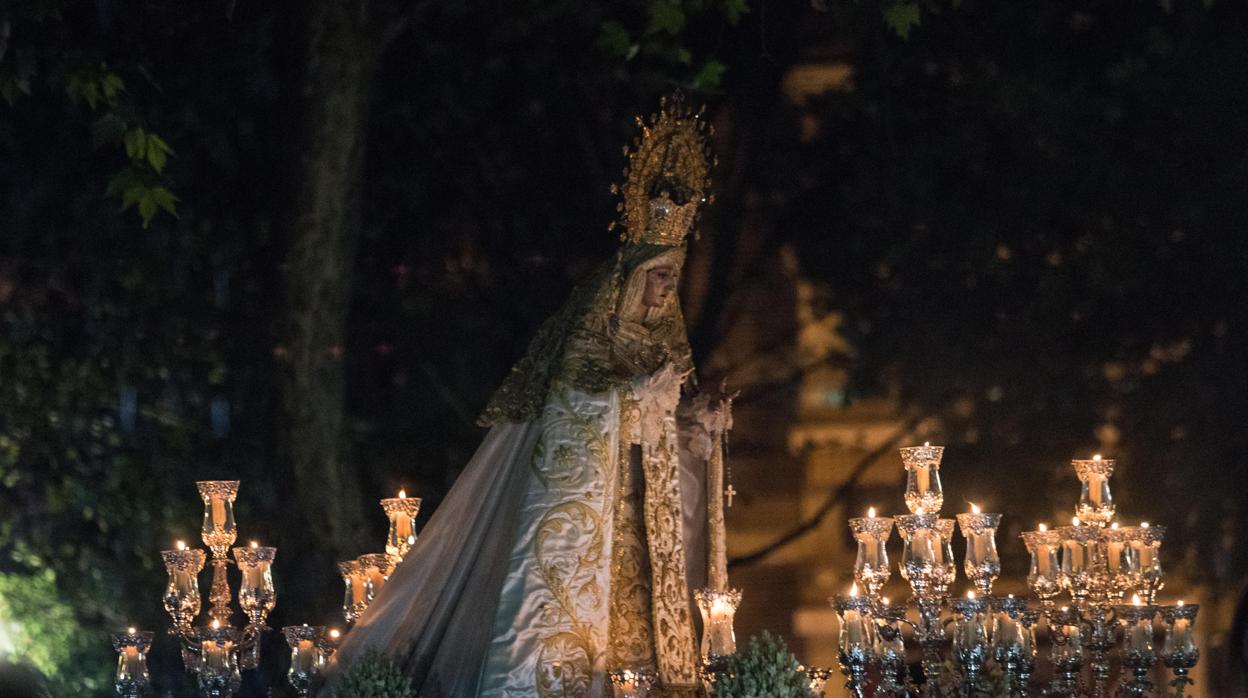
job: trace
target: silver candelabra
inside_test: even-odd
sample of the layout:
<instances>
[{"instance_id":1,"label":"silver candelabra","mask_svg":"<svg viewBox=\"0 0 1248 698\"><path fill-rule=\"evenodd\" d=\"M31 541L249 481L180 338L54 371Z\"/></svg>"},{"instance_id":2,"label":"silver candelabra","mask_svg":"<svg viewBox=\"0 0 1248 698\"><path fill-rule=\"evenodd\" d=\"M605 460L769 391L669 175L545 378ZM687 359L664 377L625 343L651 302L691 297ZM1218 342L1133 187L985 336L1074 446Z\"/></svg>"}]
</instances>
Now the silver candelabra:
<instances>
[{"instance_id":1,"label":"silver candelabra","mask_svg":"<svg viewBox=\"0 0 1248 698\"><path fill-rule=\"evenodd\" d=\"M1182 697L1199 656L1193 637L1196 605L1156 606L1156 595L1164 586L1158 553L1165 530L1159 526L1118 526L1108 483L1115 462L1099 458L1073 461L1082 490L1073 525L1051 530L1044 526L1022 535L1031 557L1028 584L1040 603L1033 609L1023 598L993 596L993 586L1001 571L995 537L1002 515L981 512L977 506L955 518L966 545L962 570L975 589L951 601L950 587L958 572L952 546L955 519L940 517L943 495L939 471L944 448L928 444L900 449L906 475L905 502L911 513L893 518L877 516L873 507L866 516L848 520L858 548L850 594L831 599L840 623L838 654L847 687L855 696L975 696L985 690L985 672L990 666L999 670L1010 695L1029 696L1031 676L1036 666L1036 628L1043 619L1052 638L1053 681L1044 689L1045 696L1108 696L1111 675L1109 657L1118 643L1123 670L1117 694L1142 697L1155 690L1149 678L1159 658L1173 673L1173 695ZM898 605L880 594L892 575L886 545L895 526L904 544L898 570L910 587L911 599ZM919 647L923 680L919 687L906 674L906 637ZM1161 617L1165 638L1160 654L1155 650L1154 620ZM1071 602L1058 608L1056 598L1067 593ZM869 676L874 668L878 677L871 692Z\"/></svg>"}]
</instances>

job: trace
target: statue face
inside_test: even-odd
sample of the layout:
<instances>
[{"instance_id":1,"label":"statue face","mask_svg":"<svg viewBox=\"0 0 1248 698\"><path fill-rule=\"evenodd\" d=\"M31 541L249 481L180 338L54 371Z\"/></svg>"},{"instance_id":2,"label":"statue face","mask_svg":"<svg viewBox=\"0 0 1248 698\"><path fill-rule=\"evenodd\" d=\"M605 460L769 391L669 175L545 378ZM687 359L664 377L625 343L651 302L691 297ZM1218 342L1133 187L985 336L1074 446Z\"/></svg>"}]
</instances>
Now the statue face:
<instances>
[{"instance_id":1,"label":"statue face","mask_svg":"<svg viewBox=\"0 0 1248 698\"><path fill-rule=\"evenodd\" d=\"M645 288L642 299L642 303L646 308L661 307L666 303L670 295L674 293L679 276L678 271L674 266L664 265L647 270Z\"/></svg>"}]
</instances>

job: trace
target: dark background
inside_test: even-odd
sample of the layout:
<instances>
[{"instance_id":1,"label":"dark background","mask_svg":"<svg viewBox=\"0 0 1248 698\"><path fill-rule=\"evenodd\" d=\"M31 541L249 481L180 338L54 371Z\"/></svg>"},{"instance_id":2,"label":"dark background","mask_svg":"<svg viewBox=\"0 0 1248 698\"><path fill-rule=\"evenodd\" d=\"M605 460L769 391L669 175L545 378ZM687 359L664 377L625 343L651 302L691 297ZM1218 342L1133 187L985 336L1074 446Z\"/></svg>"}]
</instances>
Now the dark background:
<instances>
[{"instance_id":1,"label":"dark background","mask_svg":"<svg viewBox=\"0 0 1248 698\"><path fill-rule=\"evenodd\" d=\"M384 519L373 501L404 486L432 511L482 436L474 417L537 326L590 266L614 251L612 181L618 180L633 115L654 110L660 95L681 87L717 125L716 199L692 248L684 298L704 381L716 380L713 358L742 309L737 293L791 254L854 350L848 401L883 394L939 418L950 450L947 489L991 477L997 509L1026 522L1049 514L1046 487L1070 487L1063 462L1099 449L1121 461L1114 489L1130 516L1169 524L1168 565L1208 592L1234 598L1243 583L1248 372L1245 215L1248 186L1248 9L1236 2L1026 2L726 1L378 3L144 2L47 0L0 5L0 570L0 650L47 673L58 696L111 691L109 633L130 625L163 631L161 549L199 536L195 479L240 478L240 539L276 544L279 603L269 625L333 621L340 588L331 563L380 548ZM181 680L171 640L160 635L153 663L163 686ZM284 664L276 644L253 687L280 680ZM1236 661L1224 654L1204 658L1229 671Z\"/></svg>"}]
</instances>

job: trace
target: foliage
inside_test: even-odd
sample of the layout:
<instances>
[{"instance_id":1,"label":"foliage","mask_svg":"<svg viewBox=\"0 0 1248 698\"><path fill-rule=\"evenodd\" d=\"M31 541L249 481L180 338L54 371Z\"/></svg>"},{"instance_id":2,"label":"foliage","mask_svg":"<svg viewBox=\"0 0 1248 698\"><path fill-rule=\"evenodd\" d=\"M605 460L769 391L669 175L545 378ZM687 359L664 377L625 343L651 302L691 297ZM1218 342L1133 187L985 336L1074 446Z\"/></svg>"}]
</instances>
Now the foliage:
<instances>
[{"instance_id":1,"label":"foliage","mask_svg":"<svg viewBox=\"0 0 1248 698\"><path fill-rule=\"evenodd\" d=\"M51 695L86 695L109 687L107 667L86 675L66 670L76 662L91 658L97 638L82 633L73 609L63 601L58 593L56 574L48 568L36 574L0 574L0 660L13 658L31 665L49 679Z\"/></svg>"},{"instance_id":2,"label":"foliage","mask_svg":"<svg viewBox=\"0 0 1248 698\"><path fill-rule=\"evenodd\" d=\"M370 650L351 666L334 688L335 695L345 698L413 698L415 693L411 686L411 680L403 674L395 663L374 650Z\"/></svg>"},{"instance_id":3,"label":"foliage","mask_svg":"<svg viewBox=\"0 0 1248 698\"><path fill-rule=\"evenodd\" d=\"M783 639L764 631L761 637L751 637L747 648L728 657L724 668L715 681L713 695L717 698L808 698L814 695L809 688L809 681L796 658L788 649Z\"/></svg>"},{"instance_id":4,"label":"foliage","mask_svg":"<svg viewBox=\"0 0 1248 698\"><path fill-rule=\"evenodd\" d=\"M1007 675L1002 666L994 660L990 660L984 663L975 692L975 698L1010 698L1012 694ZM940 695L962 695L962 684L958 668L953 659L946 659L941 665L938 680Z\"/></svg>"},{"instance_id":5,"label":"foliage","mask_svg":"<svg viewBox=\"0 0 1248 698\"><path fill-rule=\"evenodd\" d=\"M123 70L109 62L106 49L81 35L66 43L59 35L75 30L65 24L67 16L71 21L82 3L76 0L40 0L18 3L13 14L0 13L4 50L0 50L0 95L10 107L17 108L22 99L36 97L36 87L44 84L51 93L58 93L73 107L87 109L80 117L88 126L79 136L85 141L88 130L94 148L111 147L126 157L109 178L105 195L121 202L121 211L135 208L145 229L160 210L176 217L178 197L172 192L170 179L165 174L165 164L174 151L148 124L141 105L128 90L122 72L128 72L149 83L151 75L143 65L129 62Z\"/></svg>"}]
</instances>

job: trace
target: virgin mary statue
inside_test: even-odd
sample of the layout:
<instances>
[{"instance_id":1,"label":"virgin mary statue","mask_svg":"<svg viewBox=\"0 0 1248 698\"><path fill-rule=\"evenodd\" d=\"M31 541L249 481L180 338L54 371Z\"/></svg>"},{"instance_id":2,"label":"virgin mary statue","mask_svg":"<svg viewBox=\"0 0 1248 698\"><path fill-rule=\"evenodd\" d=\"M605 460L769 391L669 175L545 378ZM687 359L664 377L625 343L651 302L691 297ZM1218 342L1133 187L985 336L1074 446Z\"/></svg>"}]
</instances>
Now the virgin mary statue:
<instances>
[{"instance_id":1,"label":"virgin mary statue","mask_svg":"<svg viewBox=\"0 0 1248 698\"><path fill-rule=\"evenodd\" d=\"M481 420L490 430L422 534L338 650L335 672L373 648L395 661L411 677L420 696L609 696L608 671L622 669L653 671L666 695L692 695L699 678L691 588L723 577L722 515L718 474L707 475L728 412L726 401L687 398L686 403L700 406L682 429L675 414L693 363L675 287L685 258L685 242L708 190L708 126L678 98L641 124L642 134L631 149L621 203L622 245L543 326L489 403Z\"/></svg>"}]
</instances>

